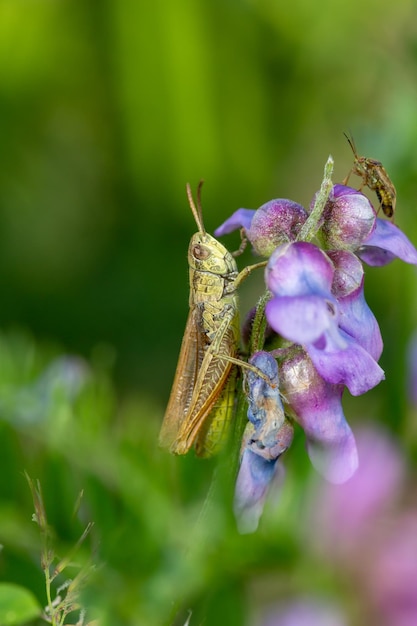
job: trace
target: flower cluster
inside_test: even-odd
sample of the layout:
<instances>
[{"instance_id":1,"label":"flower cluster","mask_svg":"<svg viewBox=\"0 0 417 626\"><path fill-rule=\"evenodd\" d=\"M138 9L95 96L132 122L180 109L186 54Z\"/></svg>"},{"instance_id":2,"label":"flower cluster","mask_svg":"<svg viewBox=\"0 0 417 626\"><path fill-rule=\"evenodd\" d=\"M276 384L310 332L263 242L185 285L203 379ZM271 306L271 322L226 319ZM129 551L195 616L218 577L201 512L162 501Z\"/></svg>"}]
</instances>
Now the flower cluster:
<instances>
[{"instance_id":1,"label":"flower cluster","mask_svg":"<svg viewBox=\"0 0 417 626\"><path fill-rule=\"evenodd\" d=\"M284 409L280 395L279 387L278 364L274 357L267 352L261 351L254 354L248 362L269 378L263 378L250 369L247 374L248 422L243 439L243 450L240 469L236 486L235 512L241 532L250 532L256 529L270 483L273 477L282 474L282 468L279 462L279 458L292 443L293 435L293 426L285 416Z\"/></svg>"},{"instance_id":2,"label":"flower cluster","mask_svg":"<svg viewBox=\"0 0 417 626\"><path fill-rule=\"evenodd\" d=\"M271 359L279 364L279 389L285 401L285 415L300 425L306 433L308 454L315 468L332 483L345 483L357 470L358 460L355 439L344 415L341 402L345 387L354 396L363 394L377 385L385 376L378 363L383 345L377 320L364 299L364 264L382 266L397 258L417 266L417 250L395 224L379 217L367 197L355 189L339 184L325 186L326 177L321 189L316 195L309 211L287 199L272 200L256 210L239 209L214 232L218 236L241 228L257 254L267 257L265 281L270 298L262 311L272 332L272 340L269 357L262 344L256 348L262 352L252 358L259 371L278 381L278 370L271 375ZM253 434L244 439L241 468L236 487L236 512L244 515L250 529L256 528L269 482L276 471L271 469L282 452L280 428L286 423L279 395L270 393L259 381L250 380L247 385L249 408L248 417L256 437L259 429L274 420L267 413L283 415L279 427L270 429L268 446L260 447L254 444ZM267 408L259 419L259 405Z\"/></svg>"}]
</instances>

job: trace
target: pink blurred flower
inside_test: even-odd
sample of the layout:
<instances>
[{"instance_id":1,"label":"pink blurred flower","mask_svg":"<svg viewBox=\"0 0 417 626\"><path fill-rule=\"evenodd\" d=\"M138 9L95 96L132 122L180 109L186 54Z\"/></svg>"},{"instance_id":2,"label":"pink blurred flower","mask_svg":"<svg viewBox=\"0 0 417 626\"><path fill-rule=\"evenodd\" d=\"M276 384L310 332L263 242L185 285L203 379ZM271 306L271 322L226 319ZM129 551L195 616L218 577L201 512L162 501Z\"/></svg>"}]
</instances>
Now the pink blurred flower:
<instances>
[{"instance_id":1,"label":"pink blurred flower","mask_svg":"<svg viewBox=\"0 0 417 626\"><path fill-rule=\"evenodd\" d=\"M400 450L388 435L379 430L368 429L355 433L359 457L359 468L350 480L338 487L323 482L314 497L307 535L309 542L313 536L315 541L309 547L318 552L350 578L366 614L374 615L372 622L383 626L413 626L417 624L417 507L406 508L402 502L405 485L405 463Z\"/></svg>"},{"instance_id":2,"label":"pink blurred flower","mask_svg":"<svg viewBox=\"0 0 417 626\"><path fill-rule=\"evenodd\" d=\"M415 626L417 622L417 509L396 519L385 528L375 551L374 557L368 564L368 576L367 581L371 600L377 611L382 616L381 623L387 626Z\"/></svg>"},{"instance_id":3,"label":"pink blurred flower","mask_svg":"<svg viewBox=\"0 0 417 626\"><path fill-rule=\"evenodd\" d=\"M296 601L274 609L269 612L261 622L261 626L347 626L347 622L338 609L329 602L315 599L305 599Z\"/></svg>"},{"instance_id":4,"label":"pink blurred flower","mask_svg":"<svg viewBox=\"0 0 417 626\"><path fill-rule=\"evenodd\" d=\"M345 484L336 486L329 483L323 484L314 502L314 515L318 536L324 540L327 549L340 551L345 549L349 551L368 535L374 533L382 518L394 505L403 482L405 470L403 459L399 450L390 438L384 432L374 429L364 430L355 433L359 460L357 471Z\"/></svg>"}]
</instances>

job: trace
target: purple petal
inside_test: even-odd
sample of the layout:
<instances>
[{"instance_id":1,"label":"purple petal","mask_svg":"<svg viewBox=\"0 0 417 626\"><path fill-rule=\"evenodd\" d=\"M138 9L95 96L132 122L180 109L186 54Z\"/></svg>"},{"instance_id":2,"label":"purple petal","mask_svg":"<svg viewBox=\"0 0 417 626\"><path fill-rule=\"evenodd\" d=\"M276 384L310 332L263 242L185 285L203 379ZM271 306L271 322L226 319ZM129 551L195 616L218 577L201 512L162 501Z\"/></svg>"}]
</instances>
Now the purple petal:
<instances>
[{"instance_id":1,"label":"purple petal","mask_svg":"<svg viewBox=\"0 0 417 626\"><path fill-rule=\"evenodd\" d=\"M314 437L307 436L307 450L311 461L316 470L329 481L334 484L341 484L349 480L356 470L358 466L358 462L355 438L341 411L341 415L338 421L334 419L335 414L332 415L331 424L335 430L332 433L329 427L330 424L324 424L326 437L322 433L319 440Z\"/></svg>"},{"instance_id":2,"label":"purple petal","mask_svg":"<svg viewBox=\"0 0 417 626\"><path fill-rule=\"evenodd\" d=\"M399 258L404 261L411 264L417 264L417 250L406 236L398 227L388 220L377 218L375 231L363 242L363 246L358 249L357 253L360 258L369 265L374 266L381 266L387 264L395 258Z\"/></svg>"},{"instance_id":3,"label":"purple petal","mask_svg":"<svg viewBox=\"0 0 417 626\"><path fill-rule=\"evenodd\" d=\"M267 321L274 330L285 338L296 343L303 344L315 342L334 323L335 315L334 310L324 298L314 295L307 295L298 297L280 297L274 298L267 303L265 309Z\"/></svg>"},{"instance_id":4,"label":"purple petal","mask_svg":"<svg viewBox=\"0 0 417 626\"><path fill-rule=\"evenodd\" d=\"M336 268L331 291L338 301L338 326L356 340L377 361L382 353L383 345L379 326L374 315L367 304L364 295L364 274L362 264L358 258L353 253L343 250L326 252Z\"/></svg>"},{"instance_id":5,"label":"purple petal","mask_svg":"<svg viewBox=\"0 0 417 626\"><path fill-rule=\"evenodd\" d=\"M251 223L256 211L242 208L237 210L222 224L214 231L214 235L217 237L230 233L243 227L246 231L250 229Z\"/></svg>"},{"instance_id":6,"label":"purple petal","mask_svg":"<svg viewBox=\"0 0 417 626\"><path fill-rule=\"evenodd\" d=\"M384 266L388 264L397 258L394 254L388 251L381 248L366 245L359 248L356 252L359 258L369 266L378 267Z\"/></svg>"},{"instance_id":7,"label":"purple petal","mask_svg":"<svg viewBox=\"0 0 417 626\"><path fill-rule=\"evenodd\" d=\"M383 347L383 343L379 326L377 321L373 313L367 304L364 296L363 287L355 293L338 300L339 320L339 327L357 341L359 345L367 351L376 362L382 354Z\"/></svg>"},{"instance_id":8,"label":"purple petal","mask_svg":"<svg viewBox=\"0 0 417 626\"><path fill-rule=\"evenodd\" d=\"M331 288L334 272L333 264L324 252L314 245L306 242L296 242L279 246L271 256L265 271L265 279L268 289L276 296L294 296L314 294L331 298Z\"/></svg>"},{"instance_id":9,"label":"purple petal","mask_svg":"<svg viewBox=\"0 0 417 626\"><path fill-rule=\"evenodd\" d=\"M307 448L312 464L326 479L334 483L342 483L349 479L357 469L358 461L355 440L351 430L345 419L341 402L343 391L343 386L330 384L321 378L306 355L301 352L282 363L283 392L290 406L294 413L294 417L304 430L307 438Z\"/></svg>"},{"instance_id":10,"label":"purple petal","mask_svg":"<svg viewBox=\"0 0 417 626\"><path fill-rule=\"evenodd\" d=\"M384 372L368 352L363 348L349 335L340 329L339 333L344 339L347 347L340 349L329 333L325 334L327 342L324 349L320 348L313 344L306 345L306 349L318 372L326 381L335 384L343 384L347 386L351 394L355 396L360 395L377 385L384 377Z\"/></svg>"},{"instance_id":11,"label":"purple petal","mask_svg":"<svg viewBox=\"0 0 417 626\"><path fill-rule=\"evenodd\" d=\"M340 199L347 196L355 196L359 195L365 197L358 189L347 186L338 183L333 186L333 199Z\"/></svg>"}]
</instances>

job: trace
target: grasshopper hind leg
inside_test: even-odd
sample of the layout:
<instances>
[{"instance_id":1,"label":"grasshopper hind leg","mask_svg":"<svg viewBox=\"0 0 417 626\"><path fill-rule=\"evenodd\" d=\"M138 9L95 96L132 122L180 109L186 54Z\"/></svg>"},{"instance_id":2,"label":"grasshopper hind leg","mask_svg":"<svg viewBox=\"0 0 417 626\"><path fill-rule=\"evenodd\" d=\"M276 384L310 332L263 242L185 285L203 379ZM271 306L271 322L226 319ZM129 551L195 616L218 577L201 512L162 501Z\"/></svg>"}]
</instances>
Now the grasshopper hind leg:
<instances>
[{"instance_id":1,"label":"grasshopper hind leg","mask_svg":"<svg viewBox=\"0 0 417 626\"><path fill-rule=\"evenodd\" d=\"M209 417L204 424L199 433L195 443L195 447L196 455L203 458L208 458L218 453L225 443L229 434L235 408L237 368L233 366L229 377L221 393L215 403Z\"/></svg>"}]
</instances>

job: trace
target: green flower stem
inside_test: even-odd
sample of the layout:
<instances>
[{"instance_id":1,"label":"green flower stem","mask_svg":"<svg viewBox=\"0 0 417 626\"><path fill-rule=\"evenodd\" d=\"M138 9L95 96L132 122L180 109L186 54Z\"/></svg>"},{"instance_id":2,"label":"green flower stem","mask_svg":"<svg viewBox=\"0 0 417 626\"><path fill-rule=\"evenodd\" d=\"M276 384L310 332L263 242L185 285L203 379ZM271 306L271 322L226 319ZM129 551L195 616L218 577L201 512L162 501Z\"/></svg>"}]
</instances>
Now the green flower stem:
<instances>
[{"instance_id":1,"label":"green flower stem","mask_svg":"<svg viewBox=\"0 0 417 626\"><path fill-rule=\"evenodd\" d=\"M334 165L334 160L330 154L326 163L324 170L324 177L319 191L317 194L313 208L308 218L301 229L297 238L298 241L311 241L314 237L318 229L319 223L325 206L333 186L332 176Z\"/></svg>"},{"instance_id":2,"label":"green flower stem","mask_svg":"<svg viewBox=\"0 0 417 626\"><path fill-rule=\"evenodd\" d=\"M267 324L265 314L265 306L270 298L270 294L268 290L260 298L257 304L255 315L253 320L250 340L249 345L249 354L252 355L263 348L265 339L265 333Z\"/></svg>"}]
</instances>

